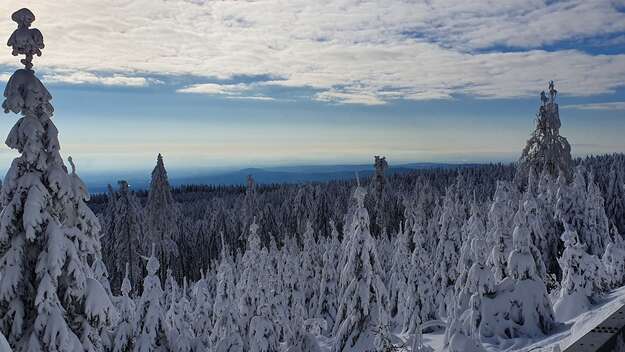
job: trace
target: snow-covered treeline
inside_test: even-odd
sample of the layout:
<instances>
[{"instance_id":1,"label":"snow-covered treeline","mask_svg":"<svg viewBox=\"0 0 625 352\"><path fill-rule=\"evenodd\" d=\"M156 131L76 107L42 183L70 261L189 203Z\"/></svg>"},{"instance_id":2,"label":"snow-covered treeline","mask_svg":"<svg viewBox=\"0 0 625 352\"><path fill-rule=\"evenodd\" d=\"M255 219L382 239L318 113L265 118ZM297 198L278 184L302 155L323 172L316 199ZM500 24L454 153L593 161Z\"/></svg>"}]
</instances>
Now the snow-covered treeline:
<instances>
[{"instance_id":1,"label":"snow-covered treeline","mask_svg":"<svg viewBox=\"0 0 625 352\"><path fill-rule=\"evenodd\" d=\"M560 136L554 86L540 108L536 128L517 166L490 165L453 169L422 170L386 177L386 159L375 157L376 173L360 187L349 181L295 185L256 186L251 176L246 187L184 187L172 190L167 181L163 160L159 154L148 193L132 193L122 181L119 190L111 189L101 215L105 235L104 248L111 244L130 251L113 248L104 256L111 274L113 293L135 269L125 264L152 251L163 264L150 275L160 276L163 322L160 345L167 346L168 329L175 329L176 341L189 348L226 348L273 350L305 348L315 350L318 343L337 351L360 350L370 345L382 349L397 345L396 336L419 336L421 322L439 319L447 323L445 342L450 351L482 350L481 343L521 337L532 338L548 335L560 321L567 320L590 308L603 293L624 283L625 247L617 222L623 217L622 194L623 155L618 154L572 160L566 139ZM143 300L142 279L137 274L127 299ZM221 331L237 331L236 335L214 336ZM183 305L193 313L173 313ZM189 321L176 323L171 315ZM180 325L190 327L183 333L178 331Z\"/></svg>"}]
</instances>

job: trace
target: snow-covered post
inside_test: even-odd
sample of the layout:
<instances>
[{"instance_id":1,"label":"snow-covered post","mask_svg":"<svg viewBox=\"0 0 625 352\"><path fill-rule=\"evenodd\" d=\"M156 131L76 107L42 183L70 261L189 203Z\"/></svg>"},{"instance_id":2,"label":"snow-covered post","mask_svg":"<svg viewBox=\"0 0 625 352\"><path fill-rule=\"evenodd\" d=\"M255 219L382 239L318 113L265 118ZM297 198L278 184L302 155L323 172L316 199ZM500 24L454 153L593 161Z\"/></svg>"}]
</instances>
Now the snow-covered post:
<instances>
[{"instance_id":1,"label":"snow-covered post","mask_svg":"<svg viewBox=\"0 0 625 352\"><path fill-rule=\"evenodd\" d=\"M89 198L88 191L76 173L74 164L70 175L61 157L57 129L51 119L54 110L50 102L52 97L32 69L33 56L40 56L44 46L42 33L30 27L36 17L25 7L12 14L12 18L18 25L8 42L14 56L25 55L21 61L26 67L14 72L6 85L2 107L7 112L22 114L6 139L6 145L22 154L14 159L6 175L0 198L3 208L0 218L0 274L2 281L0 288L0 326L13 348L20 351L99 350L103 348L101 334L114 318L114 310L104 288L93 276L91 265L100 258L99 221L85 203Z\"/></svg>"}]
</instances>

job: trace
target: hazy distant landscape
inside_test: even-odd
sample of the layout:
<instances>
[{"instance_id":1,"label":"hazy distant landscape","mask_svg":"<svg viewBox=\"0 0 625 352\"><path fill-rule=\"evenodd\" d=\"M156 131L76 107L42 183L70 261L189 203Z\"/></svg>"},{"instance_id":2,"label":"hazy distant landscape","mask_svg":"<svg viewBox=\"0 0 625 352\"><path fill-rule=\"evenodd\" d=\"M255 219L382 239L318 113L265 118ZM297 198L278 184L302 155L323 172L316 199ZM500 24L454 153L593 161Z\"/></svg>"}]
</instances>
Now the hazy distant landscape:
<instances>
[{"instance_id":1,"label":"hazy distant landscape","mask_svg":"<svg viewBox=\"0 0 625 352\"><path fill-rule=\"evenodd\" d=\"M246 185L248 175L253 176L257 184L288 183L323 182L334 180L355 179L356 173L363 178L368 178L374 173L374 165L327 165L291 166L256 168L249 168L237 170L214 172L202 171L184 172L173 170L170 177L171 186L176 186L188 184L205 185ZM108 184L116 185L118 180L127 180L133 189L146 190L149 186L150 180L149 173L132 172L132 173L87 175L83 177L92 193L98 193L105 192ZM423 169L435 169L440 168L449 169L475 166L480 164L410 163L409 164L391 165L388 170L389 175Z\"/></svg>"}]
</instances>

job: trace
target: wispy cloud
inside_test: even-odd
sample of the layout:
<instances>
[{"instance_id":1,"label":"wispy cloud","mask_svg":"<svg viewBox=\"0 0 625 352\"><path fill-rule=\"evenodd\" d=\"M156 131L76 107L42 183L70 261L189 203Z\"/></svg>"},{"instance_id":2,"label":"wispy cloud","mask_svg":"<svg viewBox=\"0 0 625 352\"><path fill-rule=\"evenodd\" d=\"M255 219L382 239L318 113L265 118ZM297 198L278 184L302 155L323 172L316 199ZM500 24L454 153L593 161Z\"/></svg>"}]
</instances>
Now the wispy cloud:
<instances>
[{"instance_id":1,"label":"wispy cloud","mask_svg":"<svg viewBox=\"0 0 625 352\"><path fill-rule=\"evenodd\" d=\"M243 84L228 84L208 83L203 84L196 84L185 87L177 90L177 92L182 93L204 94L215 95L233 95L240 94L243 92L249 91L251 88L250 86Z\"/></svg>"},{"instance_id":2,"label":"wispy cloud","mask_svg":"<svg viewBox=\"0 0 625 352\"><path fill-rule=\"evenodd\" d=\"M60 72L43 75L43 80L48 83L82 84L104 85L111 86L121 86L142 87L151 84L163 83L151 78L131 76L121 75L122 74L102 75L98 75L92 72L80 71L75 71L73 72Z\"/></svg>"},{"instance_id":3,"label":"wispy cloud","mask_svg":"<svg viewBox=\"0 0 625 352\"><path fill-rule=\"evenodd\" d=\"M597 103L581 104L563 105L562 108L565 109L591 110L614 111L625 111L625 102L608 102L604 103Z\"/></svg>"},{"instance_id":4,"label":"wispy cloud","mask_svg":"<svg viewBox=\"0 0 625 352\"><path fill-rule=\"evenodd\" d=\"M274 98L258 94L253 92L255 86L251 84L230 84L208 83L203 84L195 84L176 90L180 93L199 94L222 96L228 99L250 100L267 101L271 101L275 100Z\"/></svg>"},{"instance_id":5,"label":"wispy cloud","mask_svg":"<svg viewBox=\"0 0 625 352\"><path fill-rule=\"evenodd\" d=\"M625 32L625 14L610 0L553 2L549 1L472 1L450 0L422 1L372 1L352 0L325 2L267 0L263 1L157 1L147 0L95 2L32 0L29 5L38 17L34 25L43 31L46 43L43 57L35 59L35 67L51 71L46 79L65 83L140 86L151 84L145 76L193 76L195 81L228 80L235 83L237 77L277 77L273 85L313 89L312 99L336 103L381 104L397 99L424 100L449 98L461 94L491 98L516 97L536 94L548 80L555 79L562 94L585 96L611 92L625 83L625 55L594 55L578 50L543 50L544 45L564 41ZM259 96L247 86L211 84L186 86L178 92L232 96ZM0 4L0 13L8 14L25 5L19 0L8 0ZM7 16L0 20L0 32L8 36L16 26ZM16 65L16 58L2 54L0 65ZM513 52L504 48L521 48Z\"/></svg>"}]
</instances>

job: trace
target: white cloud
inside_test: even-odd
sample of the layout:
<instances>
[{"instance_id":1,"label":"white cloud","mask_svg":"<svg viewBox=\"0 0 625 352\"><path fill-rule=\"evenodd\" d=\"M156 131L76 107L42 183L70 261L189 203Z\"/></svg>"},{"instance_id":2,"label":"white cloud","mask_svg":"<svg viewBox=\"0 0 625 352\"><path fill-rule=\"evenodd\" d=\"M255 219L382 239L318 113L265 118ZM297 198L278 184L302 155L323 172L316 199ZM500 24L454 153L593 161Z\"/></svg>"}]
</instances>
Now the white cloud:
<instances>
[{"instance_id":1,"label":"white cloud","mask_svg":"<svg viewBox=\"0 0 625 352\"><path fill-rule=\"evenodd\" d=\"M195 84L177 90L177 92L182 93L216 95L223 96L228 99L250 100L267 101L276 100L271 97L250 93L254 88L254 84L229 84L207 83L202 84Z\"/></svg>"},{"instance_id":2,"label":"white cloud","mask_svg":"<svg viewBox=\"0 0 625 352\"><path fill-rule=\"evenodd\" d=\"M239 94L243 92L248 91L251 89L248 85L242 84L228 84L208 83L203 84L196 84L185 87L177 90L177 92L182 93L208 94L211 95L228 95Z\"/></svg>"},{"instance_id":3,"label":"white cloud","mask_svg":"<svg viewBox=\"0 0 625 352\"><path fill-rule=\"evenodd\" d=\"M561 107L567 109L590 110L616 111L625 111L625 102L608 102L604 103L596 103L582 104L564 105Z\"/></svg>"},{"instance_id":4,"label":"white cloud","mask_svg":"<svg viewBox=\"0 0 625 352\"><path fill-rule=\"evenodd\" d=\"M515 97L537 94L550 79L556 80L559 91L568 95L591 95L610 92L625 83L625 55L592 55L574 50L549 52L539 49L545 44L625 31L625 14L615 9L615 3L608 0L555 2L535 0L468 1L460 0L416 1L411 0L379 1L343 0L339 1L269 0L254 1L114 0L108 1L32 0L28 1L8 0L1 3L0 33L10 34L15 27L7 15L22 6L29 6L38 17L34 25L42 30L46 43L43 57L35 59L35 69L42 68L49 72L48 79L72 83L146 85L150 75L194 76L196 81L232 79L241 76L268 76L276 79L264 84L288 87L308 87L318 90L313 99L342 103L380 104L396 99L446 99L458 93L488 98ZM213 94L225 96L258 96L255 85L193 84L178 92ZM523 52L480 52L498 45L528 48ZM8 55L0 55L0 65L14 65L18 60ZM108 77L97 72L113 72Z\"/></svg>"},{"instance_id":5,"label":"white cloud","mask_svg":"<svg viewBox=\"0 0 625 352\"><path fill-rule=\"evenodd\" d=\"M151 83L156 84L161 82L150 78L131 76L127 76L119 74L107 75L97 75L91 72L79 71L73 72L61 72L46 74L43 75L43 80L48 83L84 84L104 85L113 86L128 86L139 87L146 86Z\"/></svg>"},{"instance_id":6,"label":"white cloud","mask_svg":"<svg viewBox=\"0 0 625 352\"><path fill-rule=\"evenodd\" d=\"M349 92L343 92L333 89L318 93L314 96L315 100L328 102L339 103L351 104L374 105L382 105L386 103L385 101L377 97L374 93L353 91Z\"/></svg>"},{"instance_id":7,"label":"white cloud","mask_svg":"<svg viewBox=\"0 0 625 352\"><path fill-rule=\"evenodd\" d=\"M247 96L230 96L226 97L227 99L238 100L248 100L267 101L275 101L276 99L272 97L259 95L249 95Z\"/></svg>"}]
</instances>

